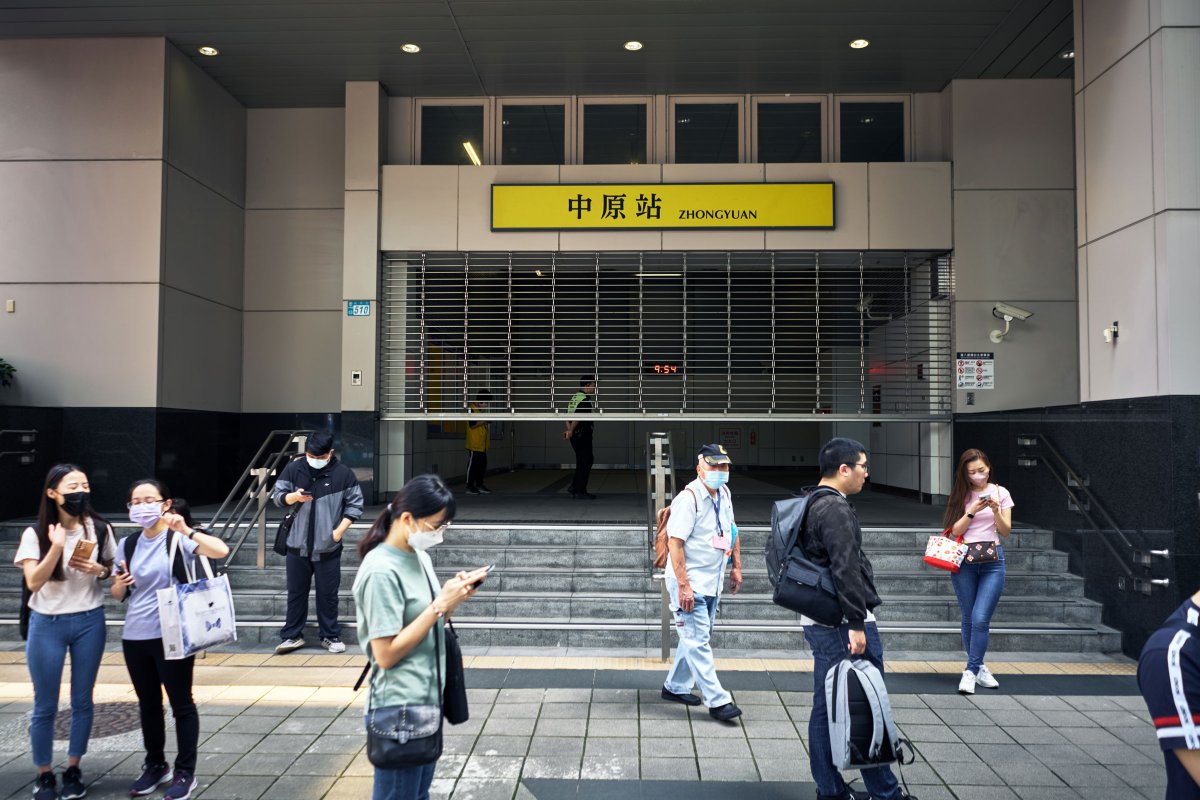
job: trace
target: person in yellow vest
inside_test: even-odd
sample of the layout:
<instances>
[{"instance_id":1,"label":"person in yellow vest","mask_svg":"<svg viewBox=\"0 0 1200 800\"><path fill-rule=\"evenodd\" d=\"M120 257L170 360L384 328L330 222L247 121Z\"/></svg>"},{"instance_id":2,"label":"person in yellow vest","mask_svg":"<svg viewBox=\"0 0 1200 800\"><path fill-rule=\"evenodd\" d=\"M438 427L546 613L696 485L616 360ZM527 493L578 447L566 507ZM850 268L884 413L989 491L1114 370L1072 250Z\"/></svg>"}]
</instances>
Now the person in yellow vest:
<instances>
[{"instance_id":1,"label":"person in yellow vest","mask_svg":"<svg viewBox=\"0 0 1200 800\"><path fill-rule=\"evenodd\" d=\"M490 494L491 490L486 487L483 482L487 467L487 452L490 442L488 422L481 420L471 420L466 437L466 448L468 452L468 461L466 481L466 492L473 495ZM492 395L487 389L479 391L475 400L469 404L471 413L485 413Z\"/></svg>"}]
</instances>

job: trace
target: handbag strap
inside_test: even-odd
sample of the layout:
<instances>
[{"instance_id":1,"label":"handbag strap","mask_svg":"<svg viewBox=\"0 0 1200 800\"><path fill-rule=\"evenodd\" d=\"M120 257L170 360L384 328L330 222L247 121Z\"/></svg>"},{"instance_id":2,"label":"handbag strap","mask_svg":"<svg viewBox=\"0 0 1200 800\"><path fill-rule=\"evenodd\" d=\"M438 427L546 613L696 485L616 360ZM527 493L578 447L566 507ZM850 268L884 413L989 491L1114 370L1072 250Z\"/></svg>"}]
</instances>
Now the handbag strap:
<instances>
[{"instance_id":1,"label":"handbag strap","mask_svg":"<svg viewBox=\"0 0 1200 800\"><path fill-rule=\"evenodd\" d=\"M441 663L441 651L439 639L437 635L438 622L436 620L431 630L433 634L435 649L435 667L437 678L438 705L439 711L443 713L443 693ZM369 657L367 666L356 684L355 689L361 684L363 677L369 670L371 674L371 679L368 685L367 711L371 711L375 676L379 670L378 664ZM423 564L421 566L431 590L431 594L435 594L434 586ZM369 641L365 646L370 647ZM439 617L439 621L443 618Z\"/></svg>"}]
</instances>

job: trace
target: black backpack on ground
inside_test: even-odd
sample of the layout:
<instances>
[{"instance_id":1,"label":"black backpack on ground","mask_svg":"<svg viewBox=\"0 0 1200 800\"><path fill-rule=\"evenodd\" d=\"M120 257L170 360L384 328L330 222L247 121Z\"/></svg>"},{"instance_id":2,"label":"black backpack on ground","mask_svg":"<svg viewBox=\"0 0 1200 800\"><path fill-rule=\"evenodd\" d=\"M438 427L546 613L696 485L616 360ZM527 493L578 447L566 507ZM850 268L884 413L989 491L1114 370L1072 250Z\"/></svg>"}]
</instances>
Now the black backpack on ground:
<instances>
[{"instance_id":1,"label":"black backpack on ground","mask_svg":"<svg viewBox=\"0 0 1200 800\"><path fill-rule=\"evenodd\" d=\"M774 589L773 602L825 625L838 625L844 618L831 570L816 564L808 559L804 551L802 534L808 511L816 498L826 495L837 495L837 491L828 487L818 487L786 500L778 501L773 505L771 529L765 548L765 554L768 578Z\"/></svg>"}]
</instances>

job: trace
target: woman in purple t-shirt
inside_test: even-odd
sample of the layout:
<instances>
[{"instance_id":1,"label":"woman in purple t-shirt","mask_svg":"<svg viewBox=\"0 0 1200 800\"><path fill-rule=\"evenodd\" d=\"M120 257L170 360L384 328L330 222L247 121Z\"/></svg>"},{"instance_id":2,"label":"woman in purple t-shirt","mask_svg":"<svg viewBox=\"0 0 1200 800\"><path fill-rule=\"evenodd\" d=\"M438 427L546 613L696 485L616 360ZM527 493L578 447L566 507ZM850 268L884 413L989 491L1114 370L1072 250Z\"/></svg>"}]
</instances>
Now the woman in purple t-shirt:
<instances>
[{"instance_id":1,"label":"woman in purple t-shirt","mask_svg":"<svg viewBox=\"0 0 1200 800\"><path fill-rule=\"evenodd\" d=\"M968 660L957 690L963 694L973 694L977 685L987 688L998 688L998 682L984 663L988 642L990 622L1003 591L1005 576L1005 560L1000 541L1011 533L1013 501L1007 489L991 482L992 466L986 455L979 449L967 449L960 458L943 523L955 538L961 536L970 549L959 570L951 579L962 613L962 639Z\"/></svg>"}]
</instances>

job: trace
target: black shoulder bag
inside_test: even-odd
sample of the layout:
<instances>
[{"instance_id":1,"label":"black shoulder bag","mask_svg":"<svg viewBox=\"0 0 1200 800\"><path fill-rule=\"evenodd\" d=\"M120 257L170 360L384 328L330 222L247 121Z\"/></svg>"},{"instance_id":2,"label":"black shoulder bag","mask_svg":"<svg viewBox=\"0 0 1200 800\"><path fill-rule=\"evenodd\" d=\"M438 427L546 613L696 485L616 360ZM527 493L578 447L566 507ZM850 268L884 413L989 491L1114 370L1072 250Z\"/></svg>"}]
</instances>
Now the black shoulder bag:
<instances>
[{"instance_id":1,"label":"black shoulder bag","mask_svg":"<svg viewBox=\"0 0 1200 800\"><path fill-rule=\"evenodd\" d=\"M429 764L437 760L442 752L442 697L441 658L435 622L432 631L434 635L438 704L405 704L393 706L372 707L373 677L369 683L365 721L368 736L367 751L369 761L376 767L384 769L398 769Z\"/></svg>"}]
</instances>

